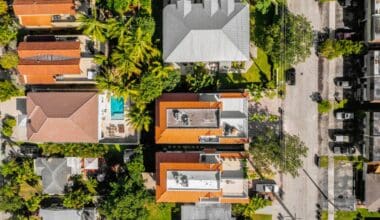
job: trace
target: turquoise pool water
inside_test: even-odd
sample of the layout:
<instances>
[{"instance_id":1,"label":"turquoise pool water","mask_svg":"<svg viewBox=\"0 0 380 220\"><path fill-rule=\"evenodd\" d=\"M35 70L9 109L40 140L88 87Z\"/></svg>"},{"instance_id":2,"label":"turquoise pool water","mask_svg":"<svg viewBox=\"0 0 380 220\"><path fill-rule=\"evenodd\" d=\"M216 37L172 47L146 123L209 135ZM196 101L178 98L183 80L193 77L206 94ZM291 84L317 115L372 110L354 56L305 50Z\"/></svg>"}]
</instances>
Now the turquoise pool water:
<instances>
[{"instance_id":1,"label":"turquoise pool water","mask_svg":"<svg viewBox=\"0 0 380 220\"><path fill-rule=\"evenodd\" d=\"M111 97L111 119L114 120L120 120L124 119L124 100L123 98Z\"/></svg>"}]
</instances>

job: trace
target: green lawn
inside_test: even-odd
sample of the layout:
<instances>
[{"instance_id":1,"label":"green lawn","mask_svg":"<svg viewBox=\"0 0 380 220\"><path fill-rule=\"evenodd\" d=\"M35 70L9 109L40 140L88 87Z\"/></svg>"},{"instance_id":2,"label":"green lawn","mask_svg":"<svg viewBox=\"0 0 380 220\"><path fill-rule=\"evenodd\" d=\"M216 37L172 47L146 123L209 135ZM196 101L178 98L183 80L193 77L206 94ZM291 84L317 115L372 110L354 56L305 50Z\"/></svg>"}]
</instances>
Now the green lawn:
<instances>
[{"instance_id":1,"label":"green lawn","mask_svg":"<svg viewBox=\"0 0 380 220\"><path fill-rule=\"evenodd\" d=\"M380 212L368 212L368 210L367 209L359 208L355 211L336 211L335 216L335 220L353 220L360 216L362 217L362 219L368 218L368 220L369 220L372 218L376 218L376 219L380 218Z\"/></svg>"},{"instance_id":2,"label":"green lawn","mask_svg":"<svg viewBox=\"0 0 380 220\"><path fill-rule=\"evenodd\" d=\"M172 214L171 216L172 208L176 205L162 205L154 203L152 203L147 206L147 207L149 214L147 220L171 220Z\"/></svg>"},{"instance_id":3,"label":"green lawn","mask_svg":"<svg viewBox=\"0 0 380 220\"><path fill-rule=\"evenodd\" d=\"M322 168L327 168L328 166L328 156L324 155L320 156L319 166Z\"/></svg>"},{"instance_id":4,"label":"green lawn","mask_svg":"<svg viewBox=\"0 0 380 220\"><path fill-rule=\"evenodd\" d=\"M254 220L272 220L272 215L260 214L255 214L251 216L251 219Z\"/></svg>"},{"instance_id":5,"label":"green lawn","mask_svg":"<svg viewBox=\"0 0 380 220\"><path fill-rule=\"evenodd\" d=\"M258 48L257 54L257 58L253 59L253 63L246 73L235 73L221 74L219 75L219 79L223 85L243 84L255 82L267 81L271 80L271 66L269 62L268 57L262 49Z\"/></svg>"}]
</instances>

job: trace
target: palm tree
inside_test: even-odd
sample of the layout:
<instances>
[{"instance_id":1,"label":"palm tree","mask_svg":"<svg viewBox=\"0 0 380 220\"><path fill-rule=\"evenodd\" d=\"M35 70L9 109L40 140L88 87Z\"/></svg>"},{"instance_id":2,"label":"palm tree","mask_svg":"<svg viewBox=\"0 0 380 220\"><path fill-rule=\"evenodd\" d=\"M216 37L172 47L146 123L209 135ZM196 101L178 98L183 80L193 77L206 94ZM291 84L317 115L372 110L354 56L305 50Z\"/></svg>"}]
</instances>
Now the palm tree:
<instances>
[{"instance_id":1,"label":"palm tree","mask_svg":"<svg viewBox=\"0 0 380 220\"><path fill-rule=\"evenodd\" d=\"M84 31L83 32L83 33L91 38L92 40L102 42L102 43L106 41L106 33L107 25L103 22L98 19L97 15L96 10L93 10L93 16L90 16L86 14L80 14L79 18L78 19L81 25L77 28Z\"/></svg>"},{"instance_id":2,"label":"palm tree","mask_svg":"<svg viewBox=\"0 0 380 220\"><path fill-rule=\"evenodd\" d=\"M113 38L117 38L118 40L118 44L121 45L126 44L126 38L130 30L130 26L133 19L132 18L128 18L120 12L119 11L119 16L115 17L116 18L111 18L107 20L107 33L108 37Z\"/></svg>"},{"instance_id":3,"label":"palm tree","mask_svg":"<svg viewBox=\"0 0 380 220\"><path fill-rule=\"evenodd\" d=\"M164 66L158 61L153 61L149 66L149 71L158 77L163 78L167 78L169 73L169 72L174 70L174 67L172 66Z\"/></svg>"},{"instance_id":4,"label":"palm tree","mask_svg":"<svg viewBox=\"0 0 380 220\"><path fill-rule=\"evenodd\" d=\"M145 106L141 107L140 108L136 106L132 106L127 114L127 120L128 124L138 131L142 131L143 129L148 132L149 130L149 126L152 121L152 119L148 111L145 110Z\"/></svg>"},{"instance_id":5,"label":"palm tree","mask_svg":"<svg viewBox=\"0 0 380 220\"><path fill-rule=\"evenodd\" d=\"M122 97L126 99L130 97L137 97L139 94L139 92L135 87L134 81L127 82L123 76L119 75L119 73L114 69L108 69L104 74L98 75L96 79L97 83L97 88L101 91L109 91L113 95L118 97Z\"/></svg>"},{"instance_id":6,"label":"palm tree","mask_svg":"<svg viewBox=\"0 0 380 220\"><path fill-rule=\"evenodd\" d=\"M150 38L149 34L144 33L140 27L138 27L132 34L128 36L126 42L128 42L130 47L130 59L136 63L138 63L145 60L150 58L153 57L159 56L160 52L155 48L154 48Z\"/></svg>"},{"instance_id":7,"label":"palm tree","mask_svg":"<svg viewBox=\"0 0 380 220\"><path fill-rule=\"evenodd\" d=\"M116 70L120 72L122 76L123 75L127 75L129 79L130 78L134 75L139 75L141 74L141 70L139 64L132 60L130 56L129 48L128 48L120 46L112 53L111 58L112 63L116 66Z\"/></svg>"}]
</instances>

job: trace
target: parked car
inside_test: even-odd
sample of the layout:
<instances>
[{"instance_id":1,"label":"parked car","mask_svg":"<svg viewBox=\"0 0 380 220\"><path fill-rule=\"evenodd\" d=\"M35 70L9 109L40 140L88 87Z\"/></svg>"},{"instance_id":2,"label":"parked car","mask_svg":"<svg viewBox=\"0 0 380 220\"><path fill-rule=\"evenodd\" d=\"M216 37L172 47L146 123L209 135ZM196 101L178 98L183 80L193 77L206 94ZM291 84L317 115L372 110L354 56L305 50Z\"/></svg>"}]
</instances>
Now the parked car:
<instances>
[{"instance_id":1,"label":"parked car","mask_svg":"<svg viewBox=\"0 0 380 220\"><path fill-rule=\"evenodd\" d=\"M350 143L352 140L351 136L344 134L334 134L333 137L334 142L341 143Z\"/></svg>"},{"instance_id":2,"label":"parked car","mask_svg":"<svg viewBox=\"0 0 380 220\"><path fill-rule=\"evenodd\" d=\"M335 154L339 154L350 155L354 154L356 151L355 147L351 146L346 146L340 145L342 146L337 145L333 147L333 151Z\"/></svg>"},{"instance_id":3,"label":"parked car","mask_svg":"<svg viewBox=\"0 0 380 220\"><path fill-rule=\"evenodd\" d=\"M346 120L350 120L354 119L354 113L350 112L336 112L335 115L336 119L339 120L345 121Z\"/></svg>"},{"instance_id":4,"label":"parked car","mask_svg":"<svg viewBox=\"0 0 380 220\"><path fill-rule=\"evenodd\" d=\"M336 80L335 78L335 82L336 86L341 87L345 89L348 89L352 87L352 82L348 79L341 78L337 78Z\"/></svg>"},{"instance_id":5,"label":"parked car","mask_svg":"<svg viewBox=\"0 0 380 220\"><path fill-rule=\"evenodd\" d=\"M286 81L288 85L295 85L296 81L296 72L294 68L290 68L292 69L288 69L286 72Z\"/></svg>"}]
</instances>

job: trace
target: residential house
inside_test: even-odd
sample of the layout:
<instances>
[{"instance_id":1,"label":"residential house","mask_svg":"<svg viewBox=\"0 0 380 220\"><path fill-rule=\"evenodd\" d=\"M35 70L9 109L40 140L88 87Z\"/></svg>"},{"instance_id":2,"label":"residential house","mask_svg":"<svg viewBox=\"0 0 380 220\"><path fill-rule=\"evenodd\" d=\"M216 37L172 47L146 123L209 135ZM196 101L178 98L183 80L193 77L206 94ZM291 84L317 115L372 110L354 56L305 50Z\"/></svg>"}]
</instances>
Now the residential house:
<instances>
[{"instance_id":1,"label":"residential house","mask_svg":"<svg viewBox=\"0 0 380 220\"><path fill-rule=\"evenodd\" d=\"M99 158L85 158L69 157L64 158L38 158L34 160L34 170L36 175L41 176L42 180L43 193L53 195L61 195L65 193L65 188L68 183L71 176L76 175L82 175L87 176L87 172L96 172L99 167Z\"/></svg>"},{"instance_id":2,"label":"residential house","mask_svg":"<svg viewBox=\"0 0 380 220\"><path fill-rule=\"evenodd\" d=\"M91 13L91 7L90 0L14 0L13 5L13 10L21 25L27 28L73 28L79 26L78 18L79 14Z\"/></svg>"},{"instance_id":3,"label":"residential house","mask_svg":"<svg viewBox=\"0 0 380 220\"><path fill-rule=\"evenodd\" d=\"M208 219L229 220L233 220L236 218L232 217L231 204L203 204L197 203L199 204L191 205L187 204L181 206L181 220L203 220Z\"/></svg>"},{"instance_id":4,"label":"residential house","mask_svg":"<svg viewBox=\"0 0 380 220\"><path fill-rule=\"evenodd\" d=\"M244 157L243 153L233 152L235 153L209 152L189 152L185 153L171 152L158 152L156 155L156 202L163 202L192 203L249 203L248 188L248 181L245 177L244 169Z\"/></svg>"},{"instance_id":5,"label":"residential house","mask_svg":"<svg viewBox=\"0 0 380 220\"><path fill-rule=\"evenodd\" d=\"M380 112L367 112L365 117L364 118L364 125L365 125L363 138L364 142L362 151L362 155L370 161L380 161Z\"/></svg>"},{"instance_id":6,"label":"residential house","mask_svg":"<svg viewBox=\"0 0 380 220\"><path fill-rule=\"evenodd\" d=\"M370 50L369 49L368 54L365 55L364 60L364 65L363 69L364 73L364 77L361 80L359 92L359 99L364 102L375 103L379 103L380 101L380 50Z\"/></svg>"},{"instance_id":7,"label":"residential house","mask_svg":"<svg viewBox=\"0 0 380 220\"><path fill-rule=\"evenodd\" d=\"M27 108L27 140L33 142L78 143L111 143L134 144L138 143L139 134L127 122L125 113L130 106L129 102L105 94L97 94L97 92L79 92L72 91L68 92L31 92L27 93L26 110Z\"/></svg>"},{"instance_id":8,"label":"residential house","mask_svg":"<svg viewBox=\"0 0 380 220\"><path fill-rule=\"evenodd\" d=\"M95 83L95 77L98 71L98 66L94 62L94 54L100 50L100 48L95 48L94 43L88 37L83 35L77 36L72 36L30 36L26 38L26 41L19 43L18 47L19 63L17 68L20 75L20 80L26 84L46 84L79 83Z\"/></svg>"},{"instance_id":9,"label":"residential house","mask_svg":"<svg viewBox=\"0 0 380 220\"><path fill-rule=\"evenodd\" d=\"M73 209L55 208L42 208L40 209L39 210L39 217L43 220L69 220L67 219L74 220L96 220L97 218L97 210L94 208L86 208L78 210Z\"/></svg>"},{"instance_id":10,"label":"residential house","mask_svg":"<svg viewBox=\"0 0 380 220\"><path fill-rule=\"evenodd\" d=\"M163 9L163 60L167 63L187 63L202 62L215 66L219 69L229 69L232 61L248 61L250 58L249 54L250 42L249 4L232 0L205 0L201 3L188 0L178 0L172 1Z\"/></svg>"},{"instance_id":11,"label":"residential house","mask_svg":"<svg viewBox=\"0 0 380 220\"><path fill-rule=\"evenodd\" d=\"M364 1L365 13L365 19L366 23L364 35L365 41L369 43L380 43L380 1L378 0L366 0Z\"/></svg>"},{"instance_id":12,"label":"residential house","mask_svg":"<svg viewBox=\"0 0 380 220\"><path fill-rule=\"evenodd\" d=\"M166 93L156 100L155 129L155 142L158 144L243 144L249 142L248 133L248 103L247 94L243 93L201 93L197 94L189 93Z\"/></svg>"},{"instance_id":13,"label":"residential house","mask_svg":"<svg viewBox=\"0 0 380 220\"><path fill-rule=\"evenodd\" d=\"M372 162L366 163L364 167L365 189L365 197L364 201L366 207L369 211L378 212L380 211L380 193L379 189L380 183L380 161L375 161L377 162Z\"/></svg>"}]
</instances>

